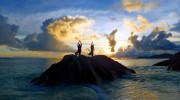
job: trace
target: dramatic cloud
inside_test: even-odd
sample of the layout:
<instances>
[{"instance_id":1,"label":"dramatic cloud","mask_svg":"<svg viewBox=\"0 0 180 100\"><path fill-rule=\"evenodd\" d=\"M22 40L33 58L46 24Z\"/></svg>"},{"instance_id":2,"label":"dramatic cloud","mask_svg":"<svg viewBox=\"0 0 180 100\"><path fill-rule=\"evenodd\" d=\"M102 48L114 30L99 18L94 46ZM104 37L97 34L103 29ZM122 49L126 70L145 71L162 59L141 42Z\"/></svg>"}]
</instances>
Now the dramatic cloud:
<instances>
[{"instance_id":1,"label":"dramatic cloud","mask_svg":"<svg viewBox=\"0 0 180 100\"><path fill-rule=\"evenodd\" d=\"M118 30L116 29L114 30L108 35L106 35L107 38L109 42L110 48L111 46L111 52L114 52L115 51L114 48L116 44L115 35L116 34Z\"/></svg>"},{"instance_id":2,"label":"dramatic cloud","mask_svg":"<svg viewBox=\"0 0 180 100\"><path fill-rule=\"evenodd\" d=\"M125 19L124 24L124 25L132 31L137 32L144 32L150 25L149 21L145 18L142 16L138 15L137 18L138 23L139 21L139 25L138 25L131 20Z\"/></svg>"},{"instance_id":3,"label":"dramatic cloud","mask_svg":"<svg viewBox=\"0 0 180 100\"><path fill-rule=\"evenodd\" d=\"M180 20L175 24L174 24L172 28L169 30L174 31L180 33Z\"/></svg>"},{"instance_id":4,"label":"dramatic cloud","mask_svg":"<svg viewBox=\"0 0 180 100\"><path fill-rule=\"evenodd\" d=\"M153 1L151 1L147 3L143 3L142 0L122 0L122 4L123 8L129 12L138 12L142 11L146 12L151 10L157 7L157 2Z\"/></svg>"},{"instance_id":5,"label":"dramatic cloud","mask_svg":"<svg viewBox=\"0 0 180 100\"><path fill-rule=\"evenodd\" d=\"M62 41L62 40L64 41L83 40L86 36L87 38L87 35L85 35L87 32L88 28L93 22L94 21L86 18L87 17L81 16L74 16L76 17L69 16L65 16L54 20L53 22L48 25L48 33L49 33L56 38ZM94 38L95 37L94 35L96 34L91 34L94 36L88 36L90 38Z\"/></svg>"},{"instance_id":6,"label":"dramatic cloud","mask_svg":"<svg viewBox=\"0 0 180 100\"><path fill-rule=\"evenodd\" d=\"M131 43L133 47L139 50L172 50L176 48L176 45L172 42L168 40L166 40L170 37L172 37L172 34L171 33L167 33L164 31L159 31L159 28L157 27L147 36L143 36L141 40L136 39L138 38L138 35L133 35L133 33L131 33L131 35L128 39L130 43Z\"/></svg>"},{"instance_id":7,"label":"dramatic cloud","mask_svg":"<svg viewBox=\"0 0 180 100\"><path fill-rule=\"evenodd\" d=\"M43 22L43 24L41 28L43 32L38 34L36 33L30 34L26 37L24 39L24 43L27 49L28 48L30 50L48 51L60 51L64 52L63 51L67 52L69 51L73 51L73 48L67 45L65 45L63 41L60 41L60 39L58 39L52 35L53 34L48 33L48 29L47 28L49 24L54 22L54 20L52 19L47 19L47 20Z\"/></svg>"},{"instance_id":8,"label":"dramatic cloud","mask_svg":"<svg viewBox=\"0 0 180 100\"><path fill-rule=\"evenodd\" d=\"M22 44L20 40L15 37L17 33L19 26L12 24L12 25L8 23L8 18L1 15L0 16L0 45L5 45L15 47L20 47L18 48L22 47Z\"/></svg>"},{"instance_id":9,"label":"dramatic cloud","mask_svg":"<svg viewBox=\"0 0 180 100\"><path fill-rule=\"evenodd\" d=\"M138 40L138 35L133 35L133 32L131 32L131 36L128 39L128 40L131 45L130 45L126 48L125 49L121 48L120 48L118 53L116 54L119 56L124 56L122 55L131 56L137 56L135 57L145 55L152 54L156 53L160 51L176 51L176 52L180 50L180 46L178 45L174 45L176 44L168 40L169 37L172 37L172 34L170 33L166 33L165 31L161 31L157 26L148 36L143 36L141 40Z\"/></svg>"},{"instance_id":10,"label":"dramatic cloud","mask_svg":"<svg viewBox=\"0 0 180 100\"><path fill-rule=\"evenodd\" d=\"M36 33L31 34L27 36L24 40L26 47L31 50L57 51L63 51L67 52L70 51L74 51L73 48L68 45L68 44L73 42L74 43L78 41L76 40L89 40L97 38L97 35L93 34L87 35L82 33L88 32L87 31L89 27L93 22L94 21L86 18L87 17L81 16L74 16L76 17L70 16L64 16L56 19L49 19L43 22L43 24L41 28L43 32L38 34Z\"/></svg>"},{"instance_id":11,"label":"dramatic cloud","mask_svg":"<svg viewBox=\"0 0 180 100\"><path fill-rule=\"evenodd\" d=\"M97 39L99 35L95 34L94 34L90 31L89 32L90 28L89 26L93 23L93 20L91 20L83 16L74 16L76 17L70 16L66 16L55 19L48 19L43 22L41 28L42 33L35 33L27 35L24 39L20 40L17 37L16 39L16 34L18 30L19 27L15 25L8 24L8 18L4 17L0 15L0 45L6 45L12 47L24 49L42 51L58 51L65 52L74 51L74 49L70 46L70 43L75 42L78 40L85 40L92 41L93 39ZM89 34L90 32L92 33L90 34Z\"/></svg>"}]
</instances>

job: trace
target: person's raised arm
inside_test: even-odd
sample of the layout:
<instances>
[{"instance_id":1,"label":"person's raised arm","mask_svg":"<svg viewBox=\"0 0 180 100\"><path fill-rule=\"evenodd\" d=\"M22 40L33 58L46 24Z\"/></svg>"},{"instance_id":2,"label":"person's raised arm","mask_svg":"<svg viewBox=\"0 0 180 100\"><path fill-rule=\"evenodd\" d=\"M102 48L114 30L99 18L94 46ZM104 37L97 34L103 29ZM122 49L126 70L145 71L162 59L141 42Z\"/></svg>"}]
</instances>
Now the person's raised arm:
<instances>
[{"instance_id":1,"label":"person's raised arm","mask_svg":"<svg viewBox=\"0 0 180 100\"><path fill-rule=\"evenodd\" d=\"M79 41L77 44L78 47L79 43Z\"/></svg>"},{"instance_id":2,"label":"person's raised arm","mask_svg":"<svg viewBox=\"0 0 180 100\"><path fill-rule=\"evenodd\" d=\"M79 39L79 43L82 47L82 44L80 40Z\"/></svg>"}]
</instances>

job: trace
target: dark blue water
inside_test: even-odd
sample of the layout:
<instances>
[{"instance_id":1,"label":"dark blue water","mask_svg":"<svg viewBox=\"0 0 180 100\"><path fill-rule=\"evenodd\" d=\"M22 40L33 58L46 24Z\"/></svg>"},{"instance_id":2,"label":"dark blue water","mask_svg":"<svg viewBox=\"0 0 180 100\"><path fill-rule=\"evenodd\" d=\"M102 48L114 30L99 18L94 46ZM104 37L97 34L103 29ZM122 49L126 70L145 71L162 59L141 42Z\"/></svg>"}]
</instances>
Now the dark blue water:
<instances>
[{"instance_id":1,"label":"dark blue water","mask_svg":"<svg viewBox=\"0 0 180 100\"><path fill-rule=\"evenodd\" d=\"M108 84L105 84L101 86L95 86L90 84L78 86L68 86L64 87L62 86L58 86L53 88L47 87L37 86L30 84L31 79L39 75L43 72L53 63L57 62L60 59L52 59L30 58L4 58L6 59L1 58L0 61L0 100L163 100L179 100L180 96L180 72L174 72L166 71L166 67L162 66L158 67L159 66L151 66L151 65L164 59L141 59L121 60L117 60L127 66L133 69L138 73L134 76L125 76L118 78L114 81Z\"/></svg>"}]
</instances>

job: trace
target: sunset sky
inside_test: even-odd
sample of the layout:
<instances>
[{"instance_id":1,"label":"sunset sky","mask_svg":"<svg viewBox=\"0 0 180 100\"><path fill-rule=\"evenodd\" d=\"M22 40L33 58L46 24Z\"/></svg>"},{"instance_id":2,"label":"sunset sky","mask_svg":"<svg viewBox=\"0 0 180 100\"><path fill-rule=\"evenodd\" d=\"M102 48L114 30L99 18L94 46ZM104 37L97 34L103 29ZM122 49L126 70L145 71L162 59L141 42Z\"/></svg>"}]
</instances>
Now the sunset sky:
<instances>
[{"instance_id":1,"label":"sunset sky","mask_svg":"<svg viewBox=\"0 0 180 100\"><path fill-rule=\"evenodd\" d=\"M148 55L164 53L175 53L180 51L180 0L1 0L0 3L0 57L59 57L61 54L73 52L77 50L76 45L79 39L83 44L83 54L88 54L91 42L94 42L95 46L95 54L112 54L117 57L135 57L144 55ZM114 48L115 52L111 52L112 48Z\"/></svg>"}]
</instances>

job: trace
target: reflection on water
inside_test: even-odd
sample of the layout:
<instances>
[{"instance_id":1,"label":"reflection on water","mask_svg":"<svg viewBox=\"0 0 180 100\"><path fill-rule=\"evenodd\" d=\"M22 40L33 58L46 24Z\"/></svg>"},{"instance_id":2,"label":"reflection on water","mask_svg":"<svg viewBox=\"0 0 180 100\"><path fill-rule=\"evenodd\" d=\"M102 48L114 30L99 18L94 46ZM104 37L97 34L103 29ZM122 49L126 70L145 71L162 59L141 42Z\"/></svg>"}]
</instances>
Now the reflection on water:
<instances>
[{"instance_id":1,"label":"reflection on water","mask_svg":"<svg viewBox=\"0 0 180 100\"><path fill-rule=\"evenodd\" d=\"M157 100L157 96L155 92L150 90L150 89L143 87L145 86L139 83L141 82L135 81L131 81L131 79L119 79L117 80L116 80L109 85L108 86L106 85L102 88L106 88L105 89L110 96L112 100L145 100L143 99L148 100Z\"/></svg>"},{"instance_id":2,"label":"reflection on water","mask_svg":"<svg viewBox=\"0 0 180 100\"><path fill-rule=\"evenodd\" d=\"M118 62L120 62L122 64L126 66L151 66L156 63L167 59L127 59L125 60L118 60Z\"/></svg>"},{"instance_id":3,"label":"reflection on water","mask_svg":"<svg viewBox=\"0 0 180 100\"><path fill-rule=\"evenodd\" d=\"M35 100L33 99L42 100L40 99L47 100L74 100L72 99L79 100L163 100L179 100L180 96L180 72L174 72L166 71L166 67L162 66L151 66L151 65L165 59L139 59L121 60L117 60L121 63L135 70L137 74L133 76L124 76L115 80L109 84L105 84L101 86L87 85L74 86L62 87L47 88L30 84L30 80L39 75L47 69L48 69L50 65L59 61L59 59L45 59L29 58L25 59L20 58L16 59L0 59L0 100Z\"/></svg>"},{"instance_id":4,"label":"reflection on water","mask_svg":"<svg viewBox=\"0 0 180 100\"><path fill-rule=\"evenodd\" d=\"M157 98L156 94L152 91L148 89L143 87L143 85L139 84L139 82L130 81L127 81L123 82L120 84L124 86L124 88L120 89L119 92L121 93L120 98L123 99L129 99L127 100L131 99L136 100L140 100L141 98L141 100L146 98L146 100L156 100Z\"/></svg>"},{"instance_id":5,"label":"reflection on water","mask_svg":"<svg viewBox=\"0 0 180 100\"><path fill-rule=\"evenodd\" d=\"M137 73L137 75L129 77L125 76L120 79L115 80L115 81L110 84L107 84L103 86L103 87L107 94L108 93L113 100L179 100L180 96L179 91L180 93L180 73L178 72L172 72L166 71L166 67L162 66L136 66L138 67L131 66Z\"/></svg>"}]
</instances>

